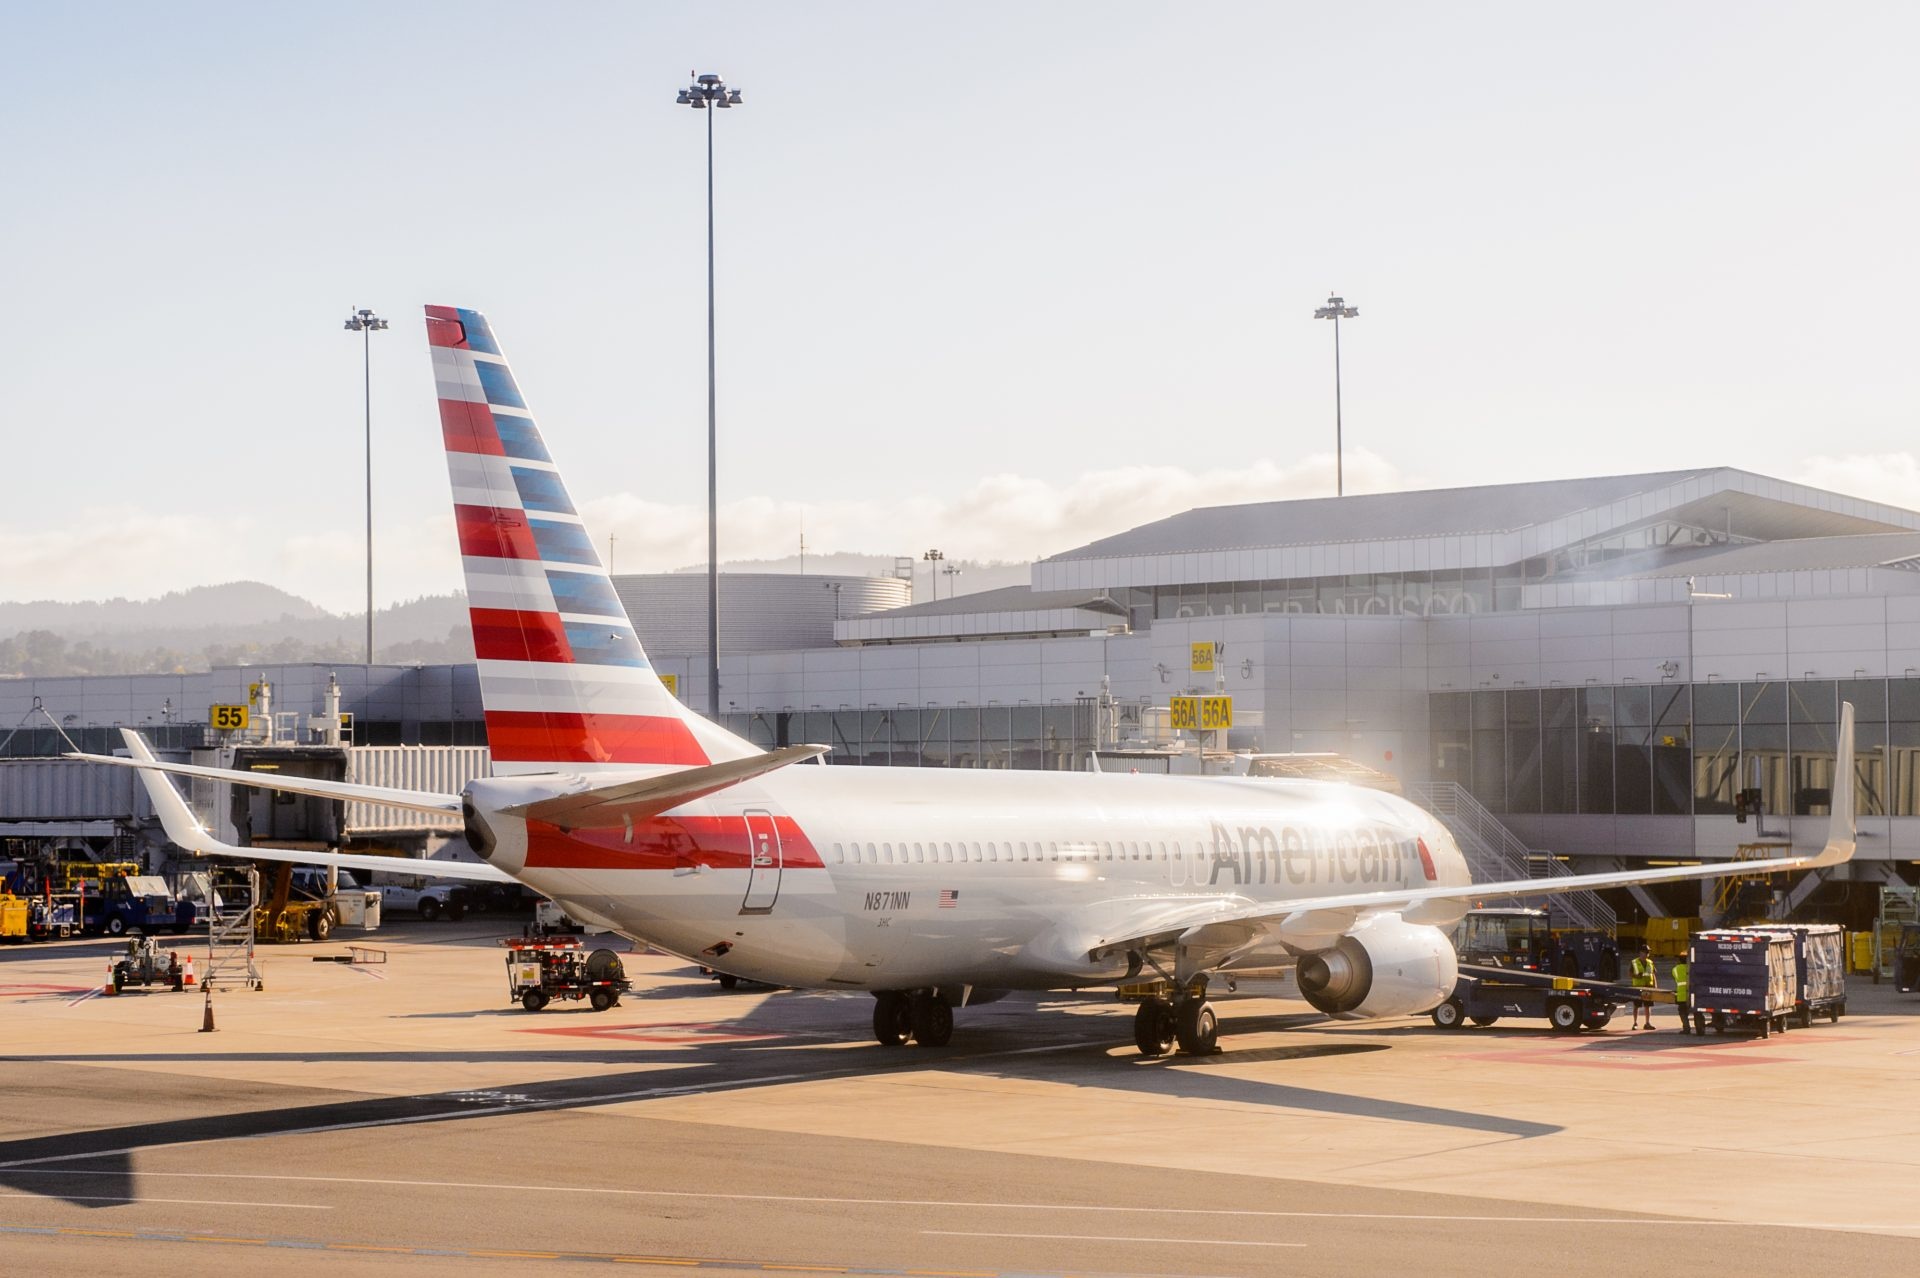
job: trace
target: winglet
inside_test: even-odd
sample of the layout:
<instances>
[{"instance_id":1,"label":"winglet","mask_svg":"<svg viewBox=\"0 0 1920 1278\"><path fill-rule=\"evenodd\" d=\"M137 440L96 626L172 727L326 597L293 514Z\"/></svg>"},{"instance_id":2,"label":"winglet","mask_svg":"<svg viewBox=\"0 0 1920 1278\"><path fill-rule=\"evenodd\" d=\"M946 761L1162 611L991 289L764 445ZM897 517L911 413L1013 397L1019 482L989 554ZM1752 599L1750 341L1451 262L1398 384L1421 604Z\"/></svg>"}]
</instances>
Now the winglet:
<instances>
[{"instance_id":1,"label":"winglet","mask_svg":"<svg viewBox=\"0 0 1920 1278\"><path fill-rule=\"evenodd\" d=\"M1855 708L1851 702L1842 702L1837 737L1837 754L1829 806L1830 814L1828 840L1821 852L1805 863L1804 868L1815 869L1844 863L1854 855L1857 837L1855 805Z\"/></svg>"},{"instance_id":2,"label":"winglet","mask_svg":"<svg viewBox=\"0 0 1920 1278\"><path fill-rule=\"evenodd\" d=\"M183 849L200 854L247 856L247 850L218 841L201 824L169 779L155 768L142 767L137 770L169 840ZM121 733L133 760L152 765L156 760L143 737L133 729L122 728Z\"/></svg>"}]
</instances>

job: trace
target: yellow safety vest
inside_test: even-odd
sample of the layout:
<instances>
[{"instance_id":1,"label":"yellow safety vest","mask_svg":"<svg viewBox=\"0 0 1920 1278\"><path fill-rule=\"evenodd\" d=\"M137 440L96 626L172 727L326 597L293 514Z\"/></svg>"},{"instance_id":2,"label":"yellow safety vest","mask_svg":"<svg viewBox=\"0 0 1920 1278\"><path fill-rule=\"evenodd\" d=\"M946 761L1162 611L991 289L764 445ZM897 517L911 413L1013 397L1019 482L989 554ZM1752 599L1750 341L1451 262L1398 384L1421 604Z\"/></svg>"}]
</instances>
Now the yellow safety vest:
<instances>
[{"instance_id":1,"label":"yellow safety vest","mask_svg":"<svg viewBox=\"0 0 1920 1278\"><path fill-rule=\"evenodd\" d=\"M1689 1001L1689 968L1687 963L1683 961L1676 964L1673 970L1673 977L1675 984L1675 992L1677 1001L1683 1003Z\"/></svg>"},{"instance_id":2,"label":"yellow safety vest","mask_svg":"<svg viewBox=\"0 0 1920 1278\"><path fill-rule=\"evenodd\" d=\"M1651 988L1657 985L1654 964L1650 958L1635 958L1631 964L1631 984L1636 987Z\"/></svg>"}]
</instances>

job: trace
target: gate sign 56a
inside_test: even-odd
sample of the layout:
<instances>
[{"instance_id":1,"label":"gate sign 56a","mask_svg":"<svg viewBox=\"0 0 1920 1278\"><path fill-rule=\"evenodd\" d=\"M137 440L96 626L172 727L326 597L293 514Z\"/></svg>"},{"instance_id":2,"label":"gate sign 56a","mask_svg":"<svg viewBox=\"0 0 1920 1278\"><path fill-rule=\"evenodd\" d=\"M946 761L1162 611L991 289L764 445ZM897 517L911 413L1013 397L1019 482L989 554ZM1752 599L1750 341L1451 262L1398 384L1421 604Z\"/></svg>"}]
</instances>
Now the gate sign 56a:
<instances>
[{"instance_id":1,"label":"gate sign 56a","mask_svg":"<svg viewBox=\"0 0 1920 1278\"><path fill-rule=\"evenodd\" d=\"M209 724L217 731L239 731L247 729L250 721L249 708L246 704L216 704L209 707Z\"/></svg>"},{"instance_id":2,"label":"gate sign 56a","mask_svg":"<svg viewBox=\"0 0 1920 1278\"><path fill-rule=\"evenodd\" d=\"M1232 696L1212 696L1170 697L1170 712L1171 726L1176 730L1203 731L1218 731L1232 728Z\"/></svg>"}]
</instances>

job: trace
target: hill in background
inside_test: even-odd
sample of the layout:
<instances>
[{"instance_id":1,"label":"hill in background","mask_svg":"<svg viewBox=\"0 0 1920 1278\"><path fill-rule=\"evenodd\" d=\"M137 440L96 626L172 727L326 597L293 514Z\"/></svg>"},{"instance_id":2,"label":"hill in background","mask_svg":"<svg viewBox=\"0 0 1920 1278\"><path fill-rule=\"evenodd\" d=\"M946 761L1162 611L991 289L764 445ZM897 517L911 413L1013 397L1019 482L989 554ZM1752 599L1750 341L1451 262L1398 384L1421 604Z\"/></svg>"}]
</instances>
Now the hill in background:
<instances>
[{"instance_id":1,"label":"hill in background","mask_svg":"<svg viewBox=\"0 0 1920 1278\"><path fill-rule=\"evenodd\" d=\"M146 600L0 602L0 678L199 672L218 666L312 662L356 663L364 659L365 633L362 614L336 614L273 586L255 582L231 582L170 593ZM457 593L420 598L378 610L375 617L376 660L389 664L471 662L473 651L465 596ZM1027 564L949 562L959 573L941 576L937 589L941 598L1023 583L1030 577ZM891 575L895 562L892 556L837 554L806 557L806 571L824 575ZM781 559L731 562L723 571L798 573L801 561L793 556ZM916 602L926 598L928 565L916 559Z\"/></svg>"}]
</instances>

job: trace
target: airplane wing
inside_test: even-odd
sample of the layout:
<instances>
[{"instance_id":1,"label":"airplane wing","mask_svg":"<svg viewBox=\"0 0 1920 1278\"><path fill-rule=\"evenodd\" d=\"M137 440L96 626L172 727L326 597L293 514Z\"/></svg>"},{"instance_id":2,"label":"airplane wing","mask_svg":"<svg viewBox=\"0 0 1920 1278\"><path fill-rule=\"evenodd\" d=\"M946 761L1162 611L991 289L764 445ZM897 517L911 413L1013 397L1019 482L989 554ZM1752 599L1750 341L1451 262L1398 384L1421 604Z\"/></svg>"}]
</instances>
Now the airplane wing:
<instances>
[{"instance_id":1,"label":"airplane wing","mask_svg":"<svg viewBox=\"0 0 1920 1278\"><path fill-rule=\"evenodd\" d=\"M500 809L504 814L543 821L564 830L619 825L622 821L641 822L669 809L787 765L827 753L831 747L821 745L796 745L757 755L532 801Z\"/></svg>"},{"instance_id":2,"label":"airplane wing","mask_svg":"<svg viewBox=\"0 0 1920 1278\"><path fill-rule=\"evenodd\" d=\"M1091 927L1083 927L1073 941L1055 940L1054 946L1093 954L1110 953L1176 941L1209 945L1252 926L1305 948L1334 941L1364 915L1399 912L1408 922L1421 923L1454 917L1458 903L1543 896L1603 888L1820 869L1850 861L1856 846L1853 785L1854 707L1843 702L1827 844L1815 854L1533 879L1339 894L1274 901L1193 900L1180 910L1168 911L1166 900L1129 902ZM1422 906L1439 906L1432 919L1422 917Z\"/></svg>"},{"instance_id":3,"label":"airplane wing","mask_svg":"<svg viewBox=\"0 0 1920 1278\"><path fill-rule=\"evenodd\" d=\"M112 766L140 769L143 773L160 772L341 800L364 802L441 815L461 813L461 798L455 795L338 782L235 769L224 769L157 761L146 748L143 739L134 730L122 728L122 734L134 756L127 757L69 753L63 757Z\"/></svg>"},{"instance_id":4,"label":"airplane wing","mask_svg":"<svg viewBox=\"0 0 1920 1278\"><path fill-rule=\"evenodd\" d=\"M138 768L169 840L184 849L204 855L259 860L487 882L516 882L513 877L488 864L349 854L324 853L277 848L245 847L224 843L207 831L162 772L183 770L183 765L158 764L141 735L129 729L121 730L133 757L129 759L78 755L71 756ZM189 767L187 775L211 774L216 779L258 784L258 773ZM416 793L372 787L347 786L348 790L403 794ZM456 813L459 809L458 799L447 799ZM271 776L276 789L286 779ZM368 797L359 793L332 797ZM331 783L307 782L339 789ZM450 810L445 808L426 808L429 812ZM373 802L390 802L385 799L368 799Z\"/></svg>"}]
</instances>

